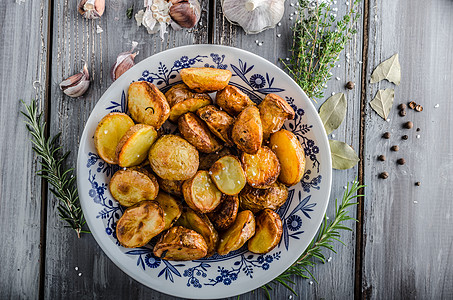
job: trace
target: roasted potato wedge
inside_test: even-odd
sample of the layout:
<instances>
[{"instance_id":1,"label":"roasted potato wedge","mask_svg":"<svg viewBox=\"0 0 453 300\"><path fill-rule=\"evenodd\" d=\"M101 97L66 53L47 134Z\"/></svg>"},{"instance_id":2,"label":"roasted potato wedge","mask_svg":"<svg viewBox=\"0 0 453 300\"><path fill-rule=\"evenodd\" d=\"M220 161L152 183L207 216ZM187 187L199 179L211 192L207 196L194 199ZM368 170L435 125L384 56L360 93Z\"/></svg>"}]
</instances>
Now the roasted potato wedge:
<instances>
[{"instance_id":1,"label":"roasted potato wedge","mask_svg":"<svg viewBox=\"0 0 453 300\"><path fill-rule=\"evenodd\" d=\"M189 68L183 69L179 72L184 83L191 89L199 93L214 92L222 89L227 86L232 75L231 71L227 70L211 68L203 68Z\"/></svg>"},{"instance_id":2,"label":"roasted potato wedge","mask_svg":"<svg viewBox=\"0 0 453 300\"><path fill-rule=\"evenodd\" d=\"M190 208L185 207L181 216L175 224L186 228L191 229L202 235L207 245L207 255L205 256L210 256L214 254L216 250L219 239L218 233L209 219L206 215L195 211Z\"/></svg>"},{"instance_id":3,"label":"roasted potato wedge","mask_svg":"<svg viewBox=\"0 0 453 300\"><path fill-rule=\"evenodd\" d=\"M200 152L209 153L217 151L223 148L223 146L217 139L204 122L193 113L189 112L181 116L178 120L178 127L182 137L198 149Z\"/></svg>"},{"instance_id":4,"label":"roasted potato wedge","mask_svg":"<svg viewBox=\"0 0 453 300\"><path fill-rule=\"evenodd\" d=\"M205 93L197 93L193 91L191 91L187 85L183 83L179 84L177 84L170 88L165 94L166 99L171 108L172 107L176 104L190 98L203 98L207 100L212 101L209 95Z\"/></svg>"},{"instance_id":5,"label":"roasted potato wedge","mask_svg":"<svg viewBox=\"0 0 453 300\"><path fill-rule=\"evenodd\" d=\"M207 214L209 218L216 229L222 231L227 229L233 224L236 219L239 207L239 199L237 195L233 196L227 196L223 197L222 201L218 207L212 212Z\"/></svg>"},{"instance_id":6,"label":"roasted potato wedge","mask_svg":"<svg viewBox=\"0 0 453 300\"><path fill-rule=\"evenodd\" d=\"M109 189L113 198L119 202L122 206L129 207L145 200L154 200L157 196L159 189L158 183L155 177L144 169L134 170L130 169L118 170L112 177L109 183Z\"/></svg>"},{"instance_id":7,"label":"roasted potato wedge","mask_svg":"<svg viewBox=\"0 0 453 300\"><path fill-rule=\"evenodd\" d=\"M122 246L129 248L141 247L147 244L152 238L160 233L164 229L165 223L163 210L157 202L145 200L147 201L142 201L133 206L132 206L125 210L122 216L117 222L116 233L118 240Z\"/></svg>"},{"instance_id":8,"label":"roasted potato wedge","mask_svg":"<svg viewBox=\"0 0 453 300\"><path fill-rule=\"evenodd\" d=\"M219 245L217 249L218 254L225 255L242 247L255 233L255 220L254 216L252 212L248 210L243 211L239 212L235 221L231 227L228 230L221 234L220 241Z\"/></svg>"},{"instance_id":9,"label":"roasted potato wedge","mask_svg":"<svg viewBox=\"0 0 453 300\"><path fill-rule=\"evenodd\" d=\"M188 206L194 210L199 212L206 213L212 211L220 204L221 200L222 194L213 182L208 172L209 171L199 170L194 177L188 180L184 181L182 188L184 198Z\"/></svg>"},{"instance_id":10,"label":"roasted potato wedge","mask_svg":"<svg viewBox=\"0 0 453 300\"><path fill-rule=\"evenodd\" d=\"M134 124L133 120L127 115L123 113L110 113L103 117L103 118L98 124L94 134L94 142L96 150L100 157L105 161L110 164L117 164L116 148L119 142L123 136Z\"/></svg>"},{"instance_id":11,"label":"roasted potato wedge","mask_svg":"<svg viewBox=\"0 0 453 300\"><path fill-rule=\"evenodd\" d=\"M267 94L262 102L258 106L262 123L263 129L263 136L264 140L267 140L271 134L280 130L286 120L290 119L294 119L295 113L291 106L282 98L275 94Z\"/></svg>"},{"instance_id":12,"label":"roasted potato wedge","mask_svg":"<svg viewBox=\"0 0 453 300\"><path fill-rule=\"evenodd\" d=\"M248 106L240 113L235 122L233 126L231 135L233 141L241 151L251 154L255 154L261 146L263 139L263 133L259 110L256 106Z\"/></svg>"},{"instance_id":13,"label":"roasted potato wedge","mask_svg":"<svg viewBox=\"0 0 453 300\"><path fill-rule=\"evenodd\" d=\"M182 191L182 187L183 181L181 180L168 180L157 177L157 180L159 184L159 188L164 191L172 195L178 196L181 197L183 196Z\"/></svg>"},{"instance_id":14,"label":"roasted potato wedge","mask_svg":"<svg viewBox=\"0 0 453 300\"><path fill-rule=\"evenodd\" d=\"M131 127L124 135L119 142L116 149L116 154L119 167L128 167L140 165L147 157L150 148L157 138L157 132L152 126L143 124L138 124Z\"/></svg>"},{"instance_id":15,"label":"roasted potato wedge","mask_svg":"<svg viewBox=\"0 0 453 300\"><path fill-rule=\"evenodd\" d=\"M230 138L230 130L235 120L226 112L219 109L213 105L207 105L197 110L197 114L207 125L210 130L214 134L228 145L232 146L233 144Z\"/></svg>"},{"instance_id":16,"label":"roasted potato wedge","mask_svg":"<svg viewBox=\"0 0 453 300\"><path fill-rule=\"evenodd\" d=\"M163 210L165 225L164 230L169 229L178 219L181 215L182 209L181 201L170 195L164 192L160 192L155 199L156 203L157 201Z\"/></svg>"},{"instance_id":17,"label":"roasted potato wedge","mask_svg":"<svg viewBox=\"0 0 453 300\"><path fill-rule=\"evenodd\" d=\"M258 254L264 254L270 251L277 246L281 239L283 231L282 226L282 222L280 216L275 212L269 209L264 209L255 219L256 227L255 231L255 235L248 241L248 251Z\"/></svg>"},{"instance_id":18,"label":"roasted potato wedge","mask_svg":"<svg viewBox=\"0 0 453 300\"><path fill-rule=\"evenodd\" d=\"M276 181L280 173L280 164L278 159L274 152L272 152L268 147L264 146L258 150L257 154L251 154L243 153L241 158L242 164L244 170L246 175L247 183L251 186L255 188L267 188Z\"/></svg>"},{"instance_id":19,"label":"roasted potato wedge","mask_svg":"<svg viewBox=\"0 0 453 300\"><path fill-rule=\"evenodd\" d=\"M284 129L271 134L269 146L273 152L277 155L281 165L281 171L278 180L288 186L296 185L302 178L305 168L305 152L297 138L292 132Z\"/></svg>"},{"instance_id":20,"label":"roasted potato wedge","mask_svg":"<svg viewBox=\"0 0 453 300\"><path fill-rule=\"evenodd\" d=\"M240 162L236 157L231 155L228 155L221 158L214 163L211 167L209 173L213 181L219 190L223 193L229 195L235 195L239 193L245 186L246 182L245 174Z\"/></svg>"},{"instance_id":21,"label":"roasted potato wedge","mask_svg":"<svg viewBox=\"0 0 453 300\"><path fill-rule=\"evenodd\" d=\"M205 257L207 253L207 245L203 237L198 233L193 230L185 228L181 226L173 226L166 233L162 235L154 247L153 252L156 257L167 260L183 261L199 259Z\"/></svg>"},{"instance_id":22,"label":"roasted potato wedge","mask_svg":"<svg viewBox=\"0 0 453 300\"><path fill-rule=\"evenodd\" d=\"M240 114L246 107L252 105L256 104L250 99L248 95L247 95L238 88L229 84L228 86L216 93L216 102L218 106L219 106L232 116L236 116Z\"/></svg>"},{"instance_id":23,"label":"roasted potato wedge","mask_svg":"<svg viewBox=\"0 0 453 300\"><path fill-rule=\"evenodd\" d=\"M283 184L277 181L273 184L267 189L257 189L253 188L248 185L243 189L239 196L240 202L240 208L244 210L250 210L255 213L267 208L275 210L285 203L288 197L288 188Z\"/></svg>"},{"instance_id":24,"label":"roasted potato wedge","mask_svg":"<svg viewBox=\"0 0 453 300\"><path fill-rule=\"evenodd\" d=\"M150 164L154 172L161 178L169 180L185 180L194 176L199 166L199 157L198 152L195 147L181 137L174 135L165 135L158 139L152 146L149 152L149 158Z\"/></svg>"},{"instance_id":25,"label":"roasted potato wedge","mask_svg":"<svg viewBox=\"0 0 453 300\"><path fill-rule=\"evenodd\" d=\"M170 107L164 95L154 84L144 81L138 81L130 84L128 91L128 108L131 115L134 120L139 123L147 124L159 129L163 123L167 120L170 114Z\"/></svg>"},{"instance_id":26,"label":"roasted potato wedge","mask_svg":"<svg viewBox=\"0 0 453 300\"><path fill-rule=\"evenodd\" d=\"M188 112L194 112L198 110L200 108L208 105L212 103L211 99L209 98L189 98L185 100L177 103L172 107L171 107L169 120L173 122L176 122L180 116Z\"/></svg>"},{"instance_id":27,"label":"roasted potato wedge","mask_svg":"<svg viewBox=\"0 0 453 300\"><path fill-rule=\"evenodd\" d=\"M224 156L232 154L229 148L224 147L224 148L219 151L207 154L203 153L200 153L200 159L199 157L200 162L199 166L199 170L209 170L214 163L219 159Z\"/></svg>"}]
</instances>

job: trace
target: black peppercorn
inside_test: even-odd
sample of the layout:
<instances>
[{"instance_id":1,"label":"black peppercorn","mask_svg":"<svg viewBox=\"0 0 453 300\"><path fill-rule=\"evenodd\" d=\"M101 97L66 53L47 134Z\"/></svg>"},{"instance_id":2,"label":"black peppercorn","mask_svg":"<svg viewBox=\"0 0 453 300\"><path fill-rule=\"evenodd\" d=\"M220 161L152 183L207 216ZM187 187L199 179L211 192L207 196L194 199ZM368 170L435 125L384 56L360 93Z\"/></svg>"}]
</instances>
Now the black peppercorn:
<instances>
[{"instance_id":1,"label":"black peppercorn","mask_svg":"<svg viewBox=\"0 0 453 300\"><path fill-rule=\"evenodd\" d=\"M417 128L416 131L419 132L420 130L420 128Z\"/></svg>"},{"instance_id":2,"label":"black peppercorn","mask_svg":"<svg viewBox=\"0 0 453 300\"><path fill-rule=\"evenodd\" d=\"M422 184L419 182L415 182L415 186L420 186Z\"/></svg>"},{"instance_id":3,"label":"black peppercorn","mask_svg":"<svg viewBox=\"0 0 453 300\"><path fill-rule=\"evenodd\" d=\"M389 132L385 132L382 137L386 139L389 139L390 137L390 133Z\"/></svg>"},{"instance_id":4,"label":"black peppercorn","mask_svg":"<svg viewBox=\"0 0 453 300\"><path fill-rule=\"evenodd\" d=\"M408 135L403 135L402 138L403 140L407 140L408 139Z\"/></svg>"},{"instance_id":5,"label":"black peppercorn","mask_svg":"<svg viewBox=\"0 0 453 300\"><path fill-rule=\"evenodd\" d=\"M416 105L415 110L419 112L423 111L423 107L420 105Z\"/></svg>"},{"instance_id":6,"label":"black peppercorn","mask_svg":"<svg viewBox=\"0 0 453 300\"><path fill-rule=\"evenodd\" d=\"M383 172L379 174L379 177L382 179L387 179L389 175L388 172Z\"/></svg>"},{"instance_id":7,"label":"black peppercorn","mask_svg":"<svg viewBox=\"0 0 453 300\"><path fill-rule=\"evenodd\" d=\"M406 116L406 111L403 109L399 111L399 115L402 117Z\"/></svg>"},{"instance_id":8,"label":"black peppercorn","mask_svg":"<svg viewBox=\"0 0 453 300\"><path fill-rule=\"evenodd\" d=\"M409 108L411 109L415 109L415 108L417 104L413 101L412 101L408 103Z\"/></svg>"},{"instance_id":9,"label":"black peppercorn","mask_svg":"<svg viewBox=\"0 0 453 300\"><path fill-rule=\"evenodd\" d=\"M404 124L404 128L409 129L411 129L413 126L413 122L409 121L405 123Z\"/></svg>"},{"instance_id":10,"label":"black peppercorn","mask_svg":"<svg viewBox=\"0 0 453 300\"><path fill-rule=\"evenodd\" d=\"M407 105L406 107L406 104L402 103L398 105L398 109L402 110L406 109Z\"/></svg>"},{"instance_id":11,"label":"black peppercorn","mask_svg":"<svg viewBox=\"0 0 453 300\"><path fill-rule=\"evenodd\" d=\"M404 165L405 163L405 159L403 158L401 158L397 160L397 163L400 165Z\"/></svg>"},{"instance_id":12,"label":"black peppercorn","mask_svg":"<svg viewBox=\"0 0 453 300\"><path fill-rule=\"evenodd\" d=\"M399 151L399 147L396 145L395 145L391 147L391 150L397 152L395 151Z\"/></svg>"},{"instance_id":13,"label":"black peppercorn","mask_svg":"<svg viewBox=\"0 0 453 300\"><path fill-rule=\"evenodd\" d=\"M354 82L350 81L346 83L346 88L350 90L354 89L355 85Z\"/></svg>"},{"instance_id":14,"label":"black peppercorn","mask_svg":"<svg viewBox=\"0 0 453 300\"><path fill-rule=\"evenodd\" d=\"M385 161L386 159L387 158L383 155L379 155L378 158L379 161Z\"/></svg>"}]
</instances>

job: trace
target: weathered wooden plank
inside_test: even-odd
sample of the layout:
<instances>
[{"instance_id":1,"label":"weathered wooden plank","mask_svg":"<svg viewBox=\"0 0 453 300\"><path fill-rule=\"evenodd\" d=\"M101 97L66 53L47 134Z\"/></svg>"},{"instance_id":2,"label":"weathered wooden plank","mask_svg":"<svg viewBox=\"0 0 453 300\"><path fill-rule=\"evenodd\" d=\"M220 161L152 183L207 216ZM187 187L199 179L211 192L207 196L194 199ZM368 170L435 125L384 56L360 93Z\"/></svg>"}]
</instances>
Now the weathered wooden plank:
<instances>
[{"instance_id":1,"label":"weathered wooden plank","mask_svg":"<svg viewBox=\"0 0 453 300\"><path fill-rule=\"evenodd\" d=\"M453 2L445 0L435 1L380 1L370 0L369 55L367 73L368 80L375 66L395 53L399 53L402 72L401 86L395 86L387 81L367 86L365 142L365 179L367 184L365 202L364 227L363 298L384 299L416 298L423 299L451 299L453 295L453 257L452 253L453 237L451 233L453 206L451 199L453 172L453 141L452 122L453 108L452 75L453 59L451 53L453 43L452 26ZM423 112L408 111L405 117L398 116L398 110L393 108L387 124L370 108L369 103L378 89L395 88L395 105L414 101L424 106ZM415 125L412 130L403 129L401 124L411 120ZM378 179L378 173L386 171L390 174L387 180ZM381 154L388 156L386 162L377 162L376 157ZM389 140L382 139L381 134L387 131L393 134ZM397 165L396 160L401 157L405 158L406 164L402 166ZM393 145L399 145L400 149L397 153L388 150ZM400 140L405 133L409 136L408 140ZM422 182L419 188L413 184L418 181Z\"/></svg>"},{"instance_id":2,"label":"weathered wooden plank","mask_svg":"<svg viewBox=\"0 0 453 300\"><path fill-rule=\"evenodd\" d=\"M0 137L2 144L0 151L0 164L2 168L0 175L0 234L2 238L0 249L0 264L2 268L0 275L0 299L21 298L38 298L39 291L40 245L41 211L41 179L35 176L38 166L38 160L31 150L30 137L23 123L24 119L20 113L24 108L18 99L22 99L28 104L33 98L39 100L39 107L44 108L44 90L46 77L47 25L47 1L28 1L20 5L12 1L0 3L0 11L2 18L0 33L2 40L0 44L0 118L2 126Z\"/></svg>"}]
</instances>

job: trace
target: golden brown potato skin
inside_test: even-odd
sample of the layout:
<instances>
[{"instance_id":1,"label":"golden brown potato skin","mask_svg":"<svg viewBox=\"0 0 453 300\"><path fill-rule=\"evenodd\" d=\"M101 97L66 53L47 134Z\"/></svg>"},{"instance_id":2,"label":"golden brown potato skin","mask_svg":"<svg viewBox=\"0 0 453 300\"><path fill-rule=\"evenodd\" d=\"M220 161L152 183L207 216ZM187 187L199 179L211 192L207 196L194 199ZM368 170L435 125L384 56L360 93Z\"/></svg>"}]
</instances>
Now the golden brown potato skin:
<instances>
[{"instance_id":1,"label":"golden brown potato skin","mask_svg":"<svg viewBox=\"0 0 453 300\"><path fill-rule=\"evenodd\" d=\"M285 203L288 197L288 188L283 184L279 182L276 182L267 189L257 189L253 188L248 185L242 190L239 196L240 200L240 208L250 210L254 213L256 213L266 208L270 209L275 210Z\"/></svg>"},{"instance_id":2,"label":"golden brown potato skin","mask_svg":"<svg viewBox=\"0 0 453 300\"><path fill-rule=\"evenodd\" d=\"M206 213L212 211L220 204L221 200L222 194L217 187L213 182L208 172L204 170L199 170L194 177L188 180L184 181L182 188L184 199L188 206L194 210L199 212Z\"/></svg>"},{"instance_id":3,"label":"golden brown potato skin","mask_svg":"<svg viewBox=\"0 0 453 300\"><path fill-rule=\"evenodd\" d=\"M144 124L138 124L131 127L124 135L119 142L116 151L117 160L120 167L130 167L139 165L146 160L148 152L151 146L157 138L158 135L156 131L152 126Z\"/></svg>"},{"instance_id":4,"label":"golden brown potato skin","mask_svg":"<svg viewBox=\"0 0 453 300\"><path fill-rule=\"evenodd\" d=\"M189 98L185 100L177 103L170 109L170 115L169 117L170 121L175 122L183 115L188 112L194 112L198 110L198 109L208 105L212 103L211 99L201 98Z\"/></svg>"},{"instance_id":5,"label":"golden brown potato skin","mask_svg":"<svg viewBox=\"0 0 453 300\"><path fill-rule=\"evenodd\" d=\"M255 235L248 241L248 250L254 253L259 254L263 254L267 253L277 246L281 239L283 231L282 228L282 222L280 216L275 212L269 209L264 209L255 219L256 227L255 231Z\"/></svg>"},{"instance_id":6,"label":"golden brown potato skin","mask_svg":"<svg viewBox=\"0 0 453 300\"><path fill-rule=\"evenodd\" d=\"M194 146L201 152L208 153L214 152L220 150L223 146L212 133L204 122L193 113L189 112L181 116L178 120L178 127L182 137Z\"/></svg>"},{"instance_id":7,"label":"golden brown potato skin","mask_svg":"<svg viewBox=\"0 0 453 300\"><path fill-rule=\"evenodd\" d=\"M259 110L255 105L247 107L240 113L235 122L233 126L231 135L234 142L240 150L250 154L255 154L260 149L263 139L263 133Z\"/></svg>"},{"instance_id":8,"label":"golden brown potato skin","mask_svg":"<svg viewBox=\"0 0 453 300\"><path fill-rule=\"evenodd\" d=\"M182 187L183 181L181 180L168 180L158 177L157 176L157 180L159 184L160 189L172 195L182 197Z\"/></svg>"},{"instance_id":9,"label":"golden brown potato skin","mask_svg":"<svg viewBox=\"0 0 453 300\"><path fill-rule=\"evenodd\" d=\"M230 155L231 153L230 149L226 147L225 147L218 151L209 154L201 153L200 154L200 159L199 157L200 162L199 166L199 170L209 170L214 163L223 156Z\"/></svg>"},{"instance_id":10,"label":"golden brown potato skin","mask_svg":"<svg viewBox=\"0 0 453 300\"><path fill-rule=\"evenodd\" d=\"M181 70L180 74L183 81L189 88L199 93L203 93L217 91L222 89L227 86L232 75L231 71L227 70L211 68L187 68Z\"/></svg>"},{"instance_id":11,"label":"golden brown potato skin","mask_svg":"<svg viewBox=\"0 0 453 300\"><path fill-rule=\"evenodd\" d=\"M198 233L193 230L185 228L181 226L174 226L161 236L159 240L154 247L153 252L156 257L167 260L183 261L199 259L205 257L207 253L207 245L203 237Z\"/></svg>"},{"instance_id":12,"label":"golden brown potato skin","mask_svg":"<svg viewBox=\"0 0 453 300\"><path fill-rule=\"evenodd\" d=\"M252 212L248 210L243 211L239 212L235 221L231 227L228 230L221 234L221 237L219 245L217 249L218 254L225 255L242 247L255 233L255 220L254 216Z\"/></svg>"},{"instance_id":13,"label":"golden brown potato skin","mask_svg":"<svg viewBox=\"0 0 453 300\"><path fill-rule=\"evenodd\" d=\"M164 192L160 191L154 201L158 202L162 209L164 213L164 217L165 225L164 230L169 229L178 219L181 215L182 209L181 201L170 195Z\"/></svg>"},{"instance_id":14,"label":"golden brown potato skin","mask_svg":"<svg viewBox=\"0 0 453 300\"><path fill-rule=\"evenodd\" d=\"M274 152L272 152L268 147L264 146L258 150L257 154L251 154L243 153L241 159L244 171L246 172L247 183L251 186L255 188L267 188L276 181L280 173L280 164L278 159Z\"/></svg>"},{"instance_id":15,"label":"golden brown potato skin","mask_svg":"<svg viewBox=\"0 0 453 300\"><path fill-rule=\"evenodd\" d=\"M219 138L224 141L227 145L232 146L233 144L230 137L230 130L235 120L227 113L219 109L213 105L207 105L197 110L197 114L207 125L210 130Z\"/></svg>"},{"instance_id":16,"label":"golden brown potato skin","mask_svg":"<svg viewBox=\"0 0 453 300\"><path fill-rule=\"evenodd\" d=\"M248 106L255 105L253 101L246 94L236 87L231 85L227 85L223 90L217 92L216 97L216 103L223 109L228 113L233 116L237 116L243 110Z\"/></svg>"},{"instance_id":17,"label":"golden brown potato skin","mask_svg":"<svg viewBox=\"0 0 453 300\"><path fill-rule=\"evenodd\" d=\"M239 207L239 199L237 195L231 196L226 195L223 199L220 205L212 212L207 214L209 218L216 229L222 231L227 229L233 224L236 219Z\"/></svg>"},{"instance_id":18,"label":"golden brown potato skin","mask_svg":"<svg viewBox=\"0 0 453 300\"><path fill-rule=\"evenodd\" d=\"M165 94L166 99L171 108L172 107L176 104L190 98L202 98L207 100L212 101L209 95L205 93L197 93L193 91L191 91L187 85L183 83L179 84L177 84L170 88Z\"/></svg>"},{"instance_id":19,"label":"golden brown potato skin","mask_svg":"<svg viewBox=\"0 0 453 300\"><path fill-rule=\"evenodd\" d=\"M258 106L262 123L263 129L263 136L264 140L267 140L271 134L280 130L286 120L290 119L294 119L295 113L291 106L282 98L280 96L273 94L267 94L264 99Z\"/></svg>"}]
</instances>

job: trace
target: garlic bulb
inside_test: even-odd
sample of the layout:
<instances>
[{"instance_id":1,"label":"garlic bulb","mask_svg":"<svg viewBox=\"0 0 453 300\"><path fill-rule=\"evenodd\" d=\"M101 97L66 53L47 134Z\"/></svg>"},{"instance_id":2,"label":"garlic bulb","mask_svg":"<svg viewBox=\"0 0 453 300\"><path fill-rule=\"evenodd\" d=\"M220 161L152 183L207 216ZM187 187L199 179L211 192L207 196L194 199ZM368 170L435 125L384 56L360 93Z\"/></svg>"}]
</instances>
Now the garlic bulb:
<instances>
[{"instance_id":1,"label":"garlic bulb","mask_svg":"<svg viewBox=\"0 0 453 300\"><path fill-rule=\"evenodd\" d=\"M89 78L89 74L86 62L85 62L83 67L81 71L77 73L62 81L59 85L60 89L67 95L71 97L77 97L81 96L86 92L89 87L90 83Z\"/></svg>"},{"instance_id":2,"label":"garlic bulb","mask_svg":"<svg viewBox=\"0 0 453 300\"><path fill-rule=\"evenodd\" d=\"M184 28L193 28L198 22L200 18L201 14L201 10L200 3L196 0L171 0L172 4L170 8L170 15L173 21L181 27Z\"/></svg>"},{"instance_id":3,"label":"garlic bulb","mask_svg":"<svg viewBox=\"0 0 453 300\"><path fill-rule=\"evenodd\" d=\"M224 16L233 24L241 26L247 34L255 34L269 28L273 28L280 21L283 16L284 10L284 0L222 0L222 7Z\"/></svg>"},{"instance_id":4,"label":"garlic bulb","mask_svg":"<svg viewBox=\"0 0 453 300\"><path fill-rule=\"evenodd\" d=\"M119 54L115 63L112 67L111 72L111 77L114 82L117 78L118 78L125 72L135 65L134 59L138 52L132 53L138 44L137 42L132 42L132 47L130 51L123 52Z\"/></svg>"},{"instance_id":5,"label":"garlic bulb","mask_svg":"<svg viewBox=\"0 0 453 300\"><path fill-rule=\"evenodd\" d=\"M81 15L88 19L96 19L100 18L103 14L105 9L105 0L80 0L79 4L78 5L78 10Z\"/></svg>"},{"instance_id":6,"label":"garlic bulb","mask_svg":"<svg viewBox=\"0 0 453 300\"><path fill-rule=\"evenodd\" d=\"M137 26L143 25L147 30L151 34L160 31L160 35L162 40L164 39L164 36L167 31L166 30L167 25L171 22L170 12L170 8L172 3L165 0L145 0L144 3L145 7L145 11L140 11L134 16L137 22Z\"/></svg>"}]
</instances>

